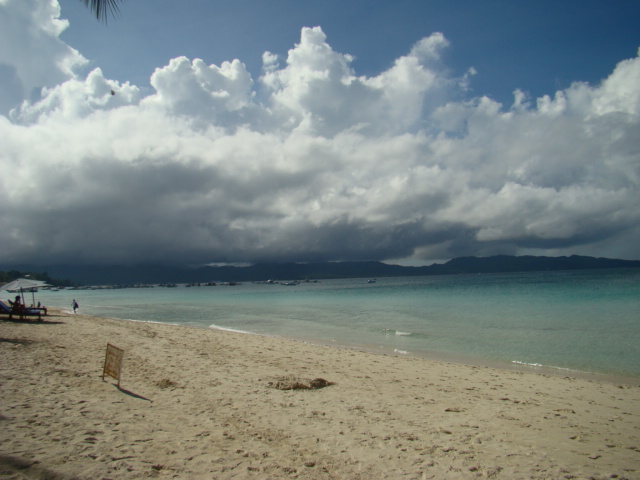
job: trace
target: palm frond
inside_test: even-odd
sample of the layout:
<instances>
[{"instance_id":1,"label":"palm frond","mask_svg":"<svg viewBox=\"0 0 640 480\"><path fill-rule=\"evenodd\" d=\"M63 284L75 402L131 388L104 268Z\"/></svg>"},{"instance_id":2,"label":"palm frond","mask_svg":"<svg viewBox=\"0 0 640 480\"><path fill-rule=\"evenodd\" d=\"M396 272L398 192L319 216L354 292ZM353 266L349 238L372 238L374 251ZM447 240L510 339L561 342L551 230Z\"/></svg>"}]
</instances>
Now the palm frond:
<instances>
[{"instance_id":1,"label":"palm frond","mask_svg":"<svg viewBox=\"0 0 640 480\"><path fill-rule=\"evenodd\" d=\"M125 0L80 0L95 13L98 20L104 20L106 23L109 16L115 16L119 14L118 2L119 3Z\"/></svg>"}]
</instances>

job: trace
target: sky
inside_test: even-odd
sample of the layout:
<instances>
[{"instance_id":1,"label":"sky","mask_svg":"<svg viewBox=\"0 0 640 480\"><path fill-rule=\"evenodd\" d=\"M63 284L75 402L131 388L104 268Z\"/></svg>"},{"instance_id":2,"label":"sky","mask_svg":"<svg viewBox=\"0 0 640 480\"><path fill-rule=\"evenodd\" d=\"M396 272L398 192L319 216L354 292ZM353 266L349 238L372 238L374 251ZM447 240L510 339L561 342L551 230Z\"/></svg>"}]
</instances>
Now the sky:
<instances>
[{"instance_id":1,"label":"sky","mask_svg":"<svg viewBox=\"0 0 640 480\"><path fill-rule=\"evenodd\" d=\"M517 255L586 255L640 260L640 2L576 0L422 0L418 1L196 0L124 0L119 15L102 24L79 0L0 0L0 265L115 265L158 264L193 265L228 263L373 260L410 265L426 265L462 256Z\"/></svg>"}]
</instances>

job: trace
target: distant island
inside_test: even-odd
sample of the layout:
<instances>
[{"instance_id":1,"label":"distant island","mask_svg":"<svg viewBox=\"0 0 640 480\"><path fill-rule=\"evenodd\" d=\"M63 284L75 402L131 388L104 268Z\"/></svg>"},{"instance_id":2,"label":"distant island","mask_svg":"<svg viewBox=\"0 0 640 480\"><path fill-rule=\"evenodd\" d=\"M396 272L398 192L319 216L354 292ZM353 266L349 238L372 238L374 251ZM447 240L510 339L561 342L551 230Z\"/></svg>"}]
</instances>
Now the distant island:
<instances>
[{"instance_id":1,"label":"distant island","mask_svg":"<svg viewBox=\"0 0 640 480\"><path fill-rule=\"evenodd\" d=\"M301 263L261 263L248 266L207 266L196 268L165 266L50 266L44 267L24 266L20 269L26 271L46 271L48 276L65 279L77 285L127 285L142 284L229 282L305 280L317 280L343 278L371 278L463 274L477 274L574 270L627 268L640 268L640 261L602 258L575 255L556 257L534 256L513 256L499 255L488 257L465 257L455 258L445 263L418 267L392 265L376 261L356 261Z\"/></svg>"}]
</instances>

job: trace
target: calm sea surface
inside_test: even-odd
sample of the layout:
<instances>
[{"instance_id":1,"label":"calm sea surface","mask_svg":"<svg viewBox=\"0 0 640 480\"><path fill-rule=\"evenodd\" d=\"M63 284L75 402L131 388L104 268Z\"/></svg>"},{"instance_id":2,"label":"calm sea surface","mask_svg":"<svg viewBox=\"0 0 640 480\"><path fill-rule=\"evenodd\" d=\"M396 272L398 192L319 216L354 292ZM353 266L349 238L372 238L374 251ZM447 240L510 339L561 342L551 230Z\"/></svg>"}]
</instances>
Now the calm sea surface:
<instances>
[{"instance_id":1,"label":"calm sea surface","mask_svg":"<svg viewBox=\"0 0 640 480\"><path fill-rule=\"evenodd\" d=\"M640 268L584 271L384 278L369 284L366 279L327 280L295 285L245 283L235 286L192 287L65 291L39 291L35 297L45 305L70 309L73 298L78 301L82 313L103 317L170 323L288 337L320 343L414 356L441 358L478 364L521 365L528 369L547 368L559 372L567 371L640 377Z\"/></svg>"}]
</instances>

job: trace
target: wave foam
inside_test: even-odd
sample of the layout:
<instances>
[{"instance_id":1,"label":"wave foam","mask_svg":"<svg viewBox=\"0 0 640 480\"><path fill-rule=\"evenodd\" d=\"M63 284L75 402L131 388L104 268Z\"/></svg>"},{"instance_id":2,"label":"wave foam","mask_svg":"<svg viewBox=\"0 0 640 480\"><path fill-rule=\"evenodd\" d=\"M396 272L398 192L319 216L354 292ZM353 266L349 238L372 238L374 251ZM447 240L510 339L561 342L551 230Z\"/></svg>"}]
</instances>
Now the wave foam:
<instances>
[{"instance_id":1,"label":"wave foam","mask_svg":"<svg viewBox=\"0 0 640 480\"><path fill-rule=\"evenodd\" d=\"M221 326L213 324L211 324L208 328L224 331L239 333L248 334L255 334L255 332L253 332L237 329L226 327Z\"/></svg>"},{"instance_id":2,"label":"wave foam","mask_svg":"<svg viewBox=\"0 0 640 480\"><path fill-rule=\"evenodd\" d=\"M554 370L566 371L571 372L581 372L578 370L571 369L569 368L550 365L546 365L538 363L534 363L515 360L512 360L511 363L527 367L542 368Z\"/></svg>"}]
</instances>

